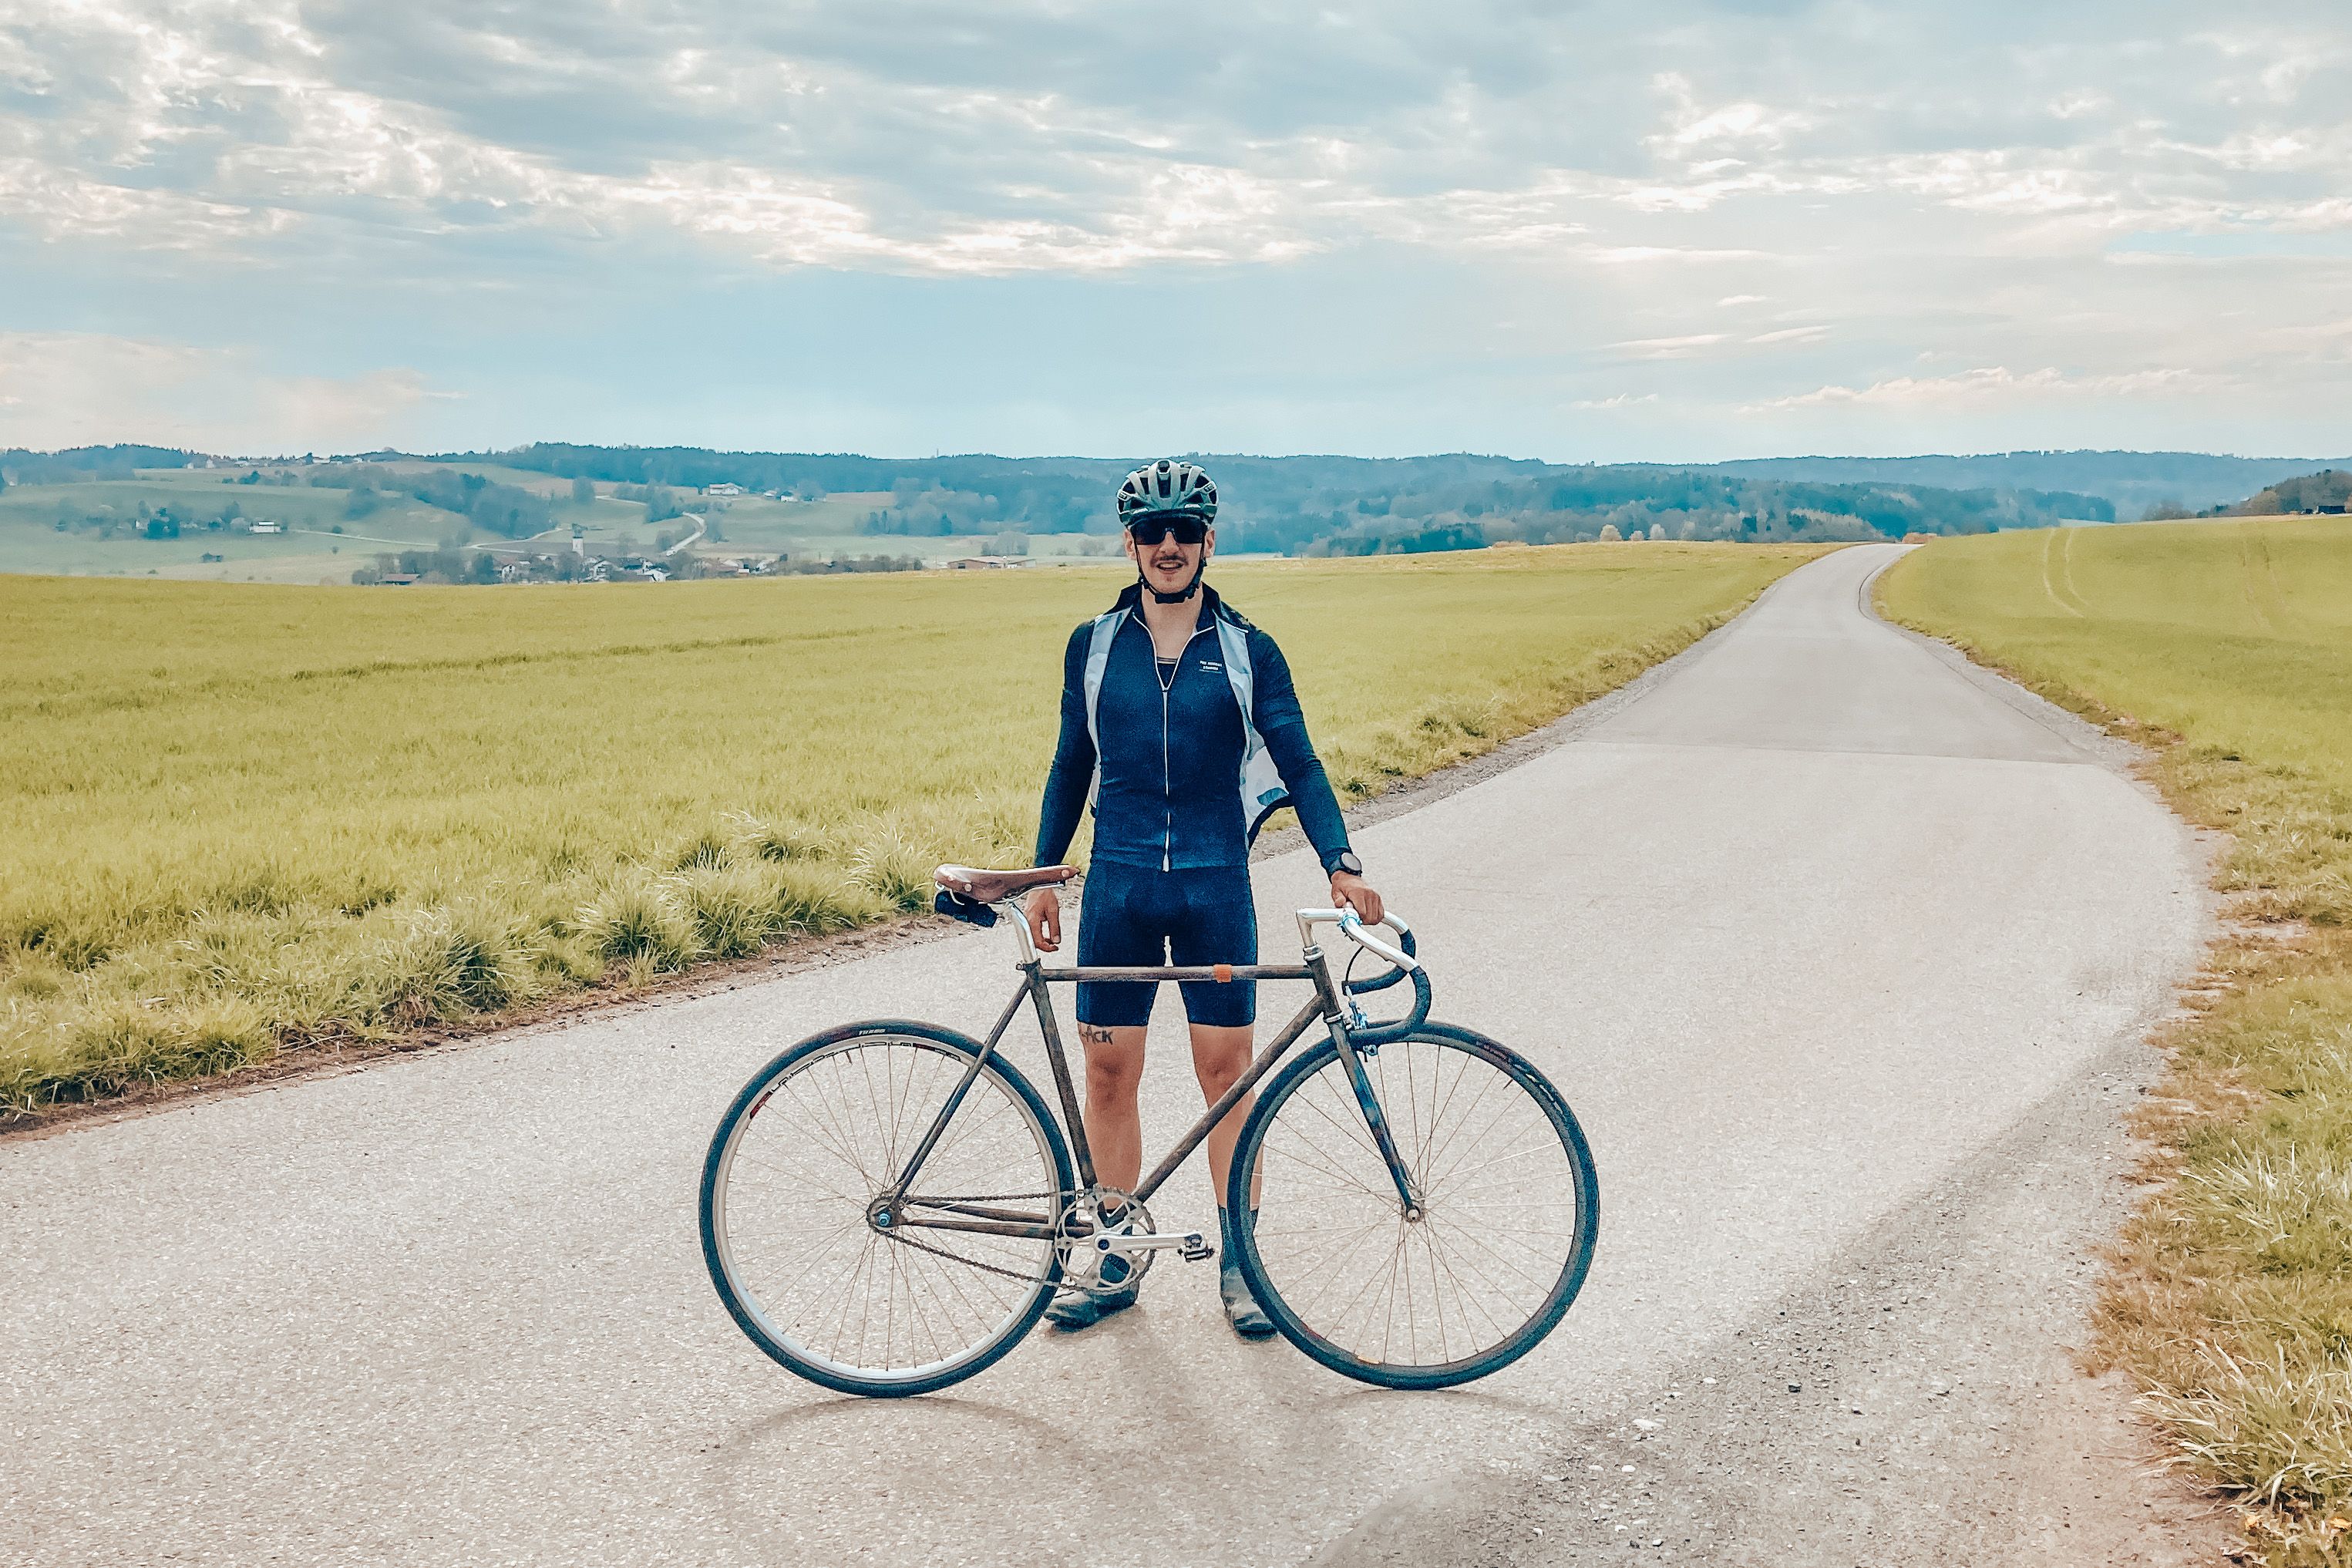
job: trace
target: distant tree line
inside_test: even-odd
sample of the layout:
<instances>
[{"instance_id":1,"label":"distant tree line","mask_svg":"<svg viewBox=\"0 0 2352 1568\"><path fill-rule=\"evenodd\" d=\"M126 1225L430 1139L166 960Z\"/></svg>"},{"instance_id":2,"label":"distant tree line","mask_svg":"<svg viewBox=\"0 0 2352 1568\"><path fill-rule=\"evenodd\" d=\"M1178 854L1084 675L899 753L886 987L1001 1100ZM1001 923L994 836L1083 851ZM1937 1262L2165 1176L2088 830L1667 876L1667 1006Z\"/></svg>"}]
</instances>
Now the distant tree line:
<instances>
[{"instance_id":1,"label":"distant tree line","mask_svg":"<svg viewBox=\"0 0 2352 1568\"><path fill-rule=\"evenodd\" d=\"M465 518L476 528L508 538L523 538L544 531L553 524L549 499L532 490L492 481L480 475L442 468L406 472L380 465L337 463L308 470L307 482L315 487L350 490L346 517L363 518L380 508L387 496L406 497Z\"/></svg>"},{"instance_id":2,"label":"distant tree line","mask_svg":"<svg viewBox=\"0 0 2352 1568\"><path fill-rule=\"evenodd\" d=\"M2284 480L2271 485L2231 510L2238 515L2255 515L2344 510L2352 504L2352 471L2330 468Z\"/></svg>"},{"instance_id":3,"label":"distant tree line","mask_svg":"<svg viewBox=\"0 0 2352 1568\"><path fill-rule=\"evenodd\" d=\"M184 532L220 531L242 524L246 515L240 503L234 500L216 509L158 506L142 502L134 506L80 508L61 504L52 524L58 533L89 531L103 541L122 538L158 540L180 538Z\"/></svg>"},{"instance_id":4,"label":"distant tree line","mask_svg":"<svg viewBox=\"0 0 2352 1568\"><path fill-rule=\"evenodd\" d=\"M1688 467L1561 465L1469 454L1382 459L1322 456L1202 456L1223 489L1219 544L1227 552L1369 554L1636 536L1698 540L1859 540L2115 521L2120 497L2138 514L2153 500L2203 504L2211 486L2243 473L2278 489L2294 471L2278 461L2168 454L2044 452L1965 458L1767 459ZM809 500L845 492L873 497L855 526L873 538L970 537L975 549L1001 535L1117 535L1110 498L1130 459L962 455L924 458L541 443L505 452L437 455L436 469L402 472L391 452L336 463L255 465L246 482L311 484L350 489L349 519L405 496L456 512L489 532L522 538L551 526L548 498L467 469L493 462L567 479L572 503L589 506L600 492L643 505L651 523L699 514L716 536L722 502L694 492L721 482ZM195 455L159 447L121 447L0 455L0 466L21 478L62 468L77 477L205 460ZM2022 476L2081 479L2080 488L2015 482Z\"/></svg>"},{"instance_id":5,"label":"distant tree line","mask_svg":"<svg viewBox=\"0 0 2352 1568\"><path fill-rule=\"evenodd\" d=\"M1838 540L1985 531L2074 521L2113 521L2114 504L2098 495L2031 489L1805 480L1706 468L1570 466L1459 454L1405 458L1203 457L1221 487L1220 545L1229 552L1261 550L1297 554L1359 554L1474 548L1503 541L1549 542L1635 535L1711 540ZM879 537L1116 532L1110 500L1127 460L965 456L919 459L542 444L498 454L454 454L438 461L486 461L632 487L732 483L800 494L887 493L859 521L860 531Z\"/></svg>"},{"instance_id":6,"label":"distant tree line","mask_svg":"<svg viewBox=\"0 0 2352 1568\"><path fill-rule=\"evenodd\" d=\"M0 478L11 482L30 485L69 483L97 479L129 479L141 469L177 468L198 466L207 460L205 455L181 449L124 444L65 448L51 452L37 452L23 448L0 449Z\"/></svg>"},{"instance_id":7,"label":"distant tree line","mask_svg":"<svg viewBox=\"0 0 2352 1568\"><path fill-rule=\"evenodd\" d=\"M446 546L432 551L406 551L379 554L373 567L362 567L353 571L352 583L362 585L379 584L392 575L413 576L423 581L442 584L494 584L499 582L499 561L488 552Z\"/></svg>"}]
</instances>

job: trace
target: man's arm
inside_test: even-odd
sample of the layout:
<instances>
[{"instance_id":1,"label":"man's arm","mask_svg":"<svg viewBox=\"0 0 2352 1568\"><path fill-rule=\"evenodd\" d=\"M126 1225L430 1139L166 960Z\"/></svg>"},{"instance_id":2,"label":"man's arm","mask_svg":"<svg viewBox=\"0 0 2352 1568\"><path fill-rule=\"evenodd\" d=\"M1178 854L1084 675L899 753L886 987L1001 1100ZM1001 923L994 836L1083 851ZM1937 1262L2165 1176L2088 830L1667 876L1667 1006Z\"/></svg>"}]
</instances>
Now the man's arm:
<instances>
[{"instance_id":1,"label":"man's arm","mask_svg":"<svg viewBox=\"0 0 2352 1568\"><path fill-rule=\"evenodd\" d=\"M1077 831L1092 786L1097 759L1085 704L1084 678L1089 627L1083 625L1073 633L1066 653L1059 739L1044 792L1034 864L1041 867L1060 864Z\"/></svg>"},{"instance_id":2,"label":"man's arm","mask_svg":"<svg viewBox=\"0 0 2352 1568\"><path fill-rule=\"evenodd\" d=\"M1303 829L1328 873L1349 848L1344 819L1325 771L1314 749L1286 659L1269 635L1254 628L1250 634L1255 725L1278 768Z\"/></svg>"}]
</instances>

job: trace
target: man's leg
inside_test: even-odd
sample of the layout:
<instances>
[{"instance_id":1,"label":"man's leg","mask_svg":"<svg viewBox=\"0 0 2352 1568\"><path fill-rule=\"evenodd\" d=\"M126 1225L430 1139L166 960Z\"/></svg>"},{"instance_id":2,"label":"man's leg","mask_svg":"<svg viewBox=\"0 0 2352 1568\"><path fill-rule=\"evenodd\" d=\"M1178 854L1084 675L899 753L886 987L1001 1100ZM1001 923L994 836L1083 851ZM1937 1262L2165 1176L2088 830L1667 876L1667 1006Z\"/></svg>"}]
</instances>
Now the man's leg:
<instances>
[{"instance_id":1,"label":"man's leg","mask_svg":"<svg viewBox=\"0 0 2352 1568\"><path fill-rule=\"evenodd\" d=\"M1141 1150L1139 1096L1148 1021L1156 986L1149 983L1080 982L1077 990L1078 1033L1085 1059L1085 1115L1087 1137L1099 1182L1129 1192L1139 1178ZM1135 871L1097 861L1082 906L1077 956L1081 967L1146 967L1160 962L1161 938L1136 911ZM1136 1301L1136 1290L1124 1258L1105 1259L1101 1290L1067 1290L1048 1308L1047 1318L1064 1330L1084 1329Z\"/></svg>"},{"instance_id":2,"label":"man's leg","mask_svg":"<svg viewBox=\"0 0 2352 1568\"><path fill-rule=\"evenodd\" d=\"M1190 1026L1193 1062L1205 1105L1213 1105L1247 1069L1255 1053L1255 1026L1224 1026L1195 1023ZM1235 1142L1254 1102L1254 1094L1244 1096L1210 1133L1205 1143L1215 1200L1221 1206L1225 1203L1229 1169Z\"/></svg>"},{"instance_id":3,"label":"man's leg","mask_svg":"<svg viewBox=\"0 0 2352 1568\"><path fill-rule=\"evenodd\" d=\"M1099 1180L1106 1185L1131 1192L1139 1179L1141 1152L1139 1091L1145 1056L1145 1026L1108 1026L1081 1024L1079 1028L1086 1066L1086 1124L1088 1142ZM1223 1146L1229 1154L1233 1140L1228 1134Z\"/></svg>"},{"instance_id":4,"label":"man's leg","mask_svg":"<svg viewBox=\"0 0 2352 1568\"><path fill-rule=\"evenodd\" d=\"M1146 1027L1097 1025L1081 1022L1078 1028L1085 1057L1085 1117L1087 1140L1100 1184L1130 1192L1139 1178L1141 1154L1139 1091L1145 1050ZM1103 1260L1103 1291L1074 1290L1059 1295L1046 1311L1048 1320L1066 1331L1087 1328L1136 1301L1134 1283L1122 1284L1129 1267L1124 1258L1113 1258Z\"/></svg>"},{"instance_id":5,"label":"man's leg","mask_svg":"<svg viewBox=\"0 0 2352 1568\"><path fill-rule=\"evenodd\" d=\"M1244 1338L1260 1339L1275 1331L1273 1323L1255 1300L1240 1272L1235 1249L1235 1218L1226 1208L1228 1177L1235 1142L1255 1097L1244 1095L1210 1133L1206 1142L1220 1223L1220 1293L1230 1322ZM1225 1026L1195 1023L1191 1026L1194 1063L1205 1102L1213 1106L1246 1071L1254 1056L1255 1030L1253 1025ZM1247 1204L1254 1214L1257 1199L1257 1173L1254 1173Z\"/></svg>"},{"instance_id":6,"label":"man's leg","mask_svg":"<svg viewBox=\"0 0 2352 1568\"><path fill-rule=\"evenodd\" d=\"M1257 933L1245 867L1234 867L1185 873L1187 918L1171 945L1179 964L1255 963L1257 956ZM1183 986L1196 1072L1206 1103L1213 1105L1248 1070L1255 1050L1255 981L1189 983ZM1274 1324L1254 1299L1240 1273L1235 1249L1236 1216L1226 1214L1227 1184L1235 1143L1255 1100L1244 1096L1212 1131L1206 1142L1221 1232L1220 1291L1230 1322L1244 1337L1258 1338L1274 1332ZM1256 1201L1256 1173L1253 1173L1249 1200L1253 1211Z\"/></svg>"}]
</instances>

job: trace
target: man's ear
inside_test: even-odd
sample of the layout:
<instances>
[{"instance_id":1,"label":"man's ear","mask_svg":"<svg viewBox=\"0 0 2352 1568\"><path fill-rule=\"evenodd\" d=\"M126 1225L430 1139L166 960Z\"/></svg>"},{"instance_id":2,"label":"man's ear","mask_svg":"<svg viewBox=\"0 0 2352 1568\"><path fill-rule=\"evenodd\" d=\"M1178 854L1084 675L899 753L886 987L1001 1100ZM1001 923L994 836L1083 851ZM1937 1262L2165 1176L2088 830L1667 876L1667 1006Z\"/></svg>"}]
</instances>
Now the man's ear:
<instances>
[{"instance_id":1,"label":"man's ear","mask_svg":"<svg viewBox=\"0 0 2352 1568\"><path fill-rule=\"evenodd\" d=\"M1202 564L1205 565L1213 553L1215 546L1215 531L1213 524L1204 531Z\"/></svg>"}]
</instances>

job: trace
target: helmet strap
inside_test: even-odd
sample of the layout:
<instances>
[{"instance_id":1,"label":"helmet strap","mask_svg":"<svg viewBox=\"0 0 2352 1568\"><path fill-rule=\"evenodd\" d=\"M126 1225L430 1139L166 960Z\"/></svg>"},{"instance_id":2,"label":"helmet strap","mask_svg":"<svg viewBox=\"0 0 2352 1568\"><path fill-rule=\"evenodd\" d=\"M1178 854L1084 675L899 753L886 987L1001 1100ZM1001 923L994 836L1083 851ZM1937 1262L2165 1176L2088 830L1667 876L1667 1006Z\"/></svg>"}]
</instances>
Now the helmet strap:
<instances>
[{"instance_id":1,"label":"helmet strap","mask_svg":"<svg viewBox=\"0 0 2352 1568\"><path fill-rule=\"evenodd\" d=\"M1193 574L1182 590L1173 593L1163 592L1153 586L1139 564L1139 586L1156 602L1164 605L1181 604L1191 599L1199 589L1206 567L1209 552L1204 549Z\"/></svg>"},{"instance_id":2,"label":"helmet strap","mask_svg":"<svg viewBox=\"0 0 2352 1568\"><path fill-rule=\"evenodd\" d=\"M1209 572L1209 546L1202 542L1200 551L1200 564L1192 567L1192 579L1175 593L1160 593L1148 576L1143 576L1143 552L1136 549L1136 587L1151 595L1158 605L1181 605L1200 591L1200 579L1204 572Z\"/></svg>"}]
</instances>

